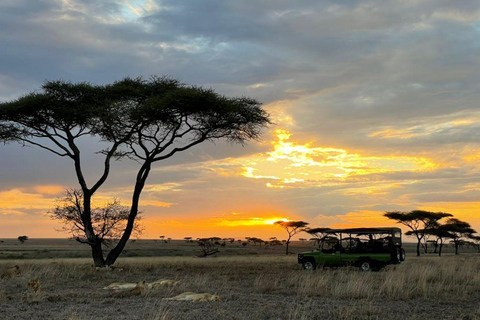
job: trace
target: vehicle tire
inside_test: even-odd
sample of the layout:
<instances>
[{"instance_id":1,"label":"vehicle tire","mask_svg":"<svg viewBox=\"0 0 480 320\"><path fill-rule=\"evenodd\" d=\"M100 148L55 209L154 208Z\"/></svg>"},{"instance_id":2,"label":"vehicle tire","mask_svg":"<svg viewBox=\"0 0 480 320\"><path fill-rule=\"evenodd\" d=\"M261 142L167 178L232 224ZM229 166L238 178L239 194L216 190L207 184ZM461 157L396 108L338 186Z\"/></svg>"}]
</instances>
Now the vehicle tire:
<instances>
[{"instance_id":1,"label":"vehicle tire","mask_svg":"<svg viewBox=\"0 0 480 320\"><path fill-rule=\"evenodd\" d=\"M401 249L397 248L395 248L391 253L391 260L393 264L399 264L401 261Z\"/></svg>"},{"instance_id":2,"label":"vehicle tire","mask_svg":"<svg viewBox=\"0 0 480 320\"><path fill-rule=\"evenodd\" d=\"M371 271L373 271L375 268L373 261L369 260L362 260L358 263L360 271L366 272Z\"/></svg>"},{"instance_id":3,"label":"vehicle tire","mask_svg":"<svg viewBox=\"0 0 480 320\"><path fill-rule=\"evenodd\" d=\"M401 250L400 262L401 261L405 261L406 257L406 253L404 249L403 248L399 250Z\"/></svg>"},{"instance_id":4,"label":"vehicle tire","mask_svg":"<svg viewBox=\"0 0 480 320\"><path fill-rule=\"evenodd\" d=\"M302 263L302 265L304 270L315 270L316 268L316 264L315 260L307 260Z\"/></svg>"}]
</instances>

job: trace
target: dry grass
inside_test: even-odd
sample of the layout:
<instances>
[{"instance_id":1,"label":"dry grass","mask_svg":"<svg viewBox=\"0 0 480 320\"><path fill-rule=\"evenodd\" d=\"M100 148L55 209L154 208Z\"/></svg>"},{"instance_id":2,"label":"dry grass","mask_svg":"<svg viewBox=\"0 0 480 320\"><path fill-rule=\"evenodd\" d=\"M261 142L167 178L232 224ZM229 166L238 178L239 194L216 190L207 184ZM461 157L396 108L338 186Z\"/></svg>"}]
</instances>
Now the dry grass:
<instances>
[{"instance_id":1,"label":"dry grass","mask_svg":"<svg viewBox=\"0 0 480 320\"><path fill-rule=\"evenodd\" d=\"M266 255L250 255L202 258L190 257L136 258L121 258L116 266L123 271L97 272L92 268L90 259L6 260L0 261L0 270L19 264L21 272L20 277L0 280L0 319L74 319L79 320L104 319L261 319L480 319L480 256L472 254L457 256L409 258L403 265L390 266L379 272L363 273L354 268L324 269L305 271L296 263L296 256ZM137 295L118 295L102 288L113 282L152 282L160 279L181 280L177 286L161 288ZM221 295L222 302L193 303L184 301L166 301L161 299L187 292L207 292ZM25 298L28 294L26 283L33 279L39 279L42 289L42 296Z\"/></svg>"}]
</instances>

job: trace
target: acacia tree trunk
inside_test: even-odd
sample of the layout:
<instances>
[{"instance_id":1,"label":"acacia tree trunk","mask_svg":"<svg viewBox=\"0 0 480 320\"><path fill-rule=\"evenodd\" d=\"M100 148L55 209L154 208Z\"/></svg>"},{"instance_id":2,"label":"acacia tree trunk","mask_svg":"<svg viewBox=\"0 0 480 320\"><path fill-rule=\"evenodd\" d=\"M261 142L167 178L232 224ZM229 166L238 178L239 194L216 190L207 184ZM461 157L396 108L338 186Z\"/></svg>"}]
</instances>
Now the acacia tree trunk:
<instances>
[{"instance_id":1,"label":"acacia tree trunk","mask_svg":"<svg viewBox=\"0 0 480 320\"><path fill-rule=\"evenodd\" d=\"M421 239L418 239L416 251L417 256L420 256L420 251Z\"/></svg>"},{"instance_id":2,"label":"acacia tree trunk","mask_svg":"<svg viewBox=\"0 0 480 320\"><path fill-rule=\"evenodd\" d=\"M145 184L147 178L151 168L151 161L146 161L142 166L138 174L132 198L132 203L126 227L124 232L121 238L115 247L109 252L105 263L108 266L113 265L123 250L132 233L136 217L138 213L138 210L141 193Z\"/></svg>"},{"instance_id":3,"label":"acacia tree trunk","mask_svg":"<svg viewBox=\"0 0 480 320\"><path fill-rule=\"evenodd\" d=\"M290 254L289 253L289 245L292 237L290 234L286 242L286 255Z\"/></svg>"},{"instance_id":4,"label":"acacia tree trunk","mask_svg":"<svg viewBox=\"0 0 480 320\"><path fill-rule=\"evenodd\" d=\"M459 243L457 242L454 243L455 247L455 255L456 255L460 254L458 252Z\"/></svg>"},{"instance_id":5,"label":"acacia tree trunk","mask_svg":"<svg viewBox=\"0 0 480 320\"><path fill-rule=\"evenodd\" d=\"M439 249L438 253L440 257L442 254L443 240L444 239L440 239Z\"/></svg>"},{"instance_id":6,"label":"acacia tree trunk","mask_svg":"<svg viewBox=\"0 0 480 320\"><path fill-rule=\"evenodd\" d=\"M92 256L94 263L95 267L99 267L101 268L106 266L105 261L103 254L103 250L100 242L97 243L93 244L90 244L92 252Z\"/></svg>"}]
</instances>

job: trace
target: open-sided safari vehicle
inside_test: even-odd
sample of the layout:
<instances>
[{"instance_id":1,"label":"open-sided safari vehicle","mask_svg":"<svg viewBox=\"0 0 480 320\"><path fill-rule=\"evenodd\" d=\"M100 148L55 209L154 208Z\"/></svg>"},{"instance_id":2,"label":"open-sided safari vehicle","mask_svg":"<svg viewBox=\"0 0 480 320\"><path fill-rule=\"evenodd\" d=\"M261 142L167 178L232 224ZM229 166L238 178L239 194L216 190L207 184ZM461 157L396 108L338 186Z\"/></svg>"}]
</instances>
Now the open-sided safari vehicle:
<instances>
[{"instance_id":1,"label":"open-sided safari vehicle","mask_svg":"<svg viewBox=\"0 0 480 320\"><path fill-rule=\"evenodd\" d=\"M325 232L326 236L322 239L320 249L298 254L298 262L302 265L304 269L311 270L315 269L319 266L354 266L358 267L363 271L378 270L389 264L398 264L405 260L405 252L402 246L402 233L400 228L352 228L348 229L332 229Z\"/></svg>"}]
</instances>

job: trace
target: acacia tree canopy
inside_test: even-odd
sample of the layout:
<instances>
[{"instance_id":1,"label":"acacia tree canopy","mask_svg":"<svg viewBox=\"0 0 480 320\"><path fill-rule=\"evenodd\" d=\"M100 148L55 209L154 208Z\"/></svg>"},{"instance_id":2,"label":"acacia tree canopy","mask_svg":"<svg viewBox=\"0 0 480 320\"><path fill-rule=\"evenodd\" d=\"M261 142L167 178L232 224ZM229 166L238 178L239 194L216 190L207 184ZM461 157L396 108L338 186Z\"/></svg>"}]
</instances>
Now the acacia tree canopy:
<instances>
[{"instance_id":1,"label":"acacia tree canopy","mask_svg":"<svg viewBox=\"0 0 480 320\"><path fill-rule=\"evenodd\" d=\"M0 104L0 142L18 142L43 148L59 156L72 158L77 178L83 194L83 213L81 217L85 230L87 242L92 248L92 256L96 266L110 265L115 262L130 237L138 211L140 196L149 174L153 163L163 160L203 142L224 139L230 142L243 144L249 140L259 139L262 129L270 123L269 117L256 100L245 97L233 98L222 96L209 89L184 85L177 80L163 77L153 77L148 80L127 78L107 85L95 85L87 83L74 83L63 81L48 81L43 85L41 93L32 93L13 101ZM91 200L96 191L104 184L110 173L111 160L124 157L134 158L140 165L133 187L132 202L125 229L119 242L109 253L105 260L102 248L92 224ZM84 135L98 139L108 146L99 152L104 156L103 170L98 178L90 184L86 181L80 156L82 146L78 142Z\"/></svg>"},{"instance_id":2,"label":"acacia tree canopy","mask_svg":"<svg viewBox=\"0 0 480 320\"><path fill-rule=\"evenodd\" d=\"M304 227L305 228L309 223L304 221L286 221L281 220L274 222L274 224L282 227L287 231L288 237L288 238L285 243L286 245L286 255L290 254L289 253L289 245L292 237L296 234L300 232L305 231Z\"/></svg>"},{"instance_id":3,"label":"acacia tree canopy","mask_svg":"<svg viewBox=\"0 0 480 320\"><path fill-rule=\"evenodd\" d=\"M422 239L425 237L426 231L437 225L439 220L446 217L451 217L452 215L448 213L438 212L432 212L420 210L415 210L408 212L404 212L394 211L385 213L384 216L408 227L411 230L407 233L410 235L415 235L417 239L417 256L420 256L420 247Z\"/></svg>"},{"instance_id":4,"label":"acacia tree canopy","mask_svg":"<svg viewBox=\"0 0 480 320\"><path fill-rule=\"evenodd\" d=\"M458 255L458 248L463 238L468 238L472 236L476 232L469 223L455 218L449 218L444 225L439 226L439 232L442 232L445 237L450 238L454 242L455 248L455 254Z\"/></svg>"}]
</instances>

